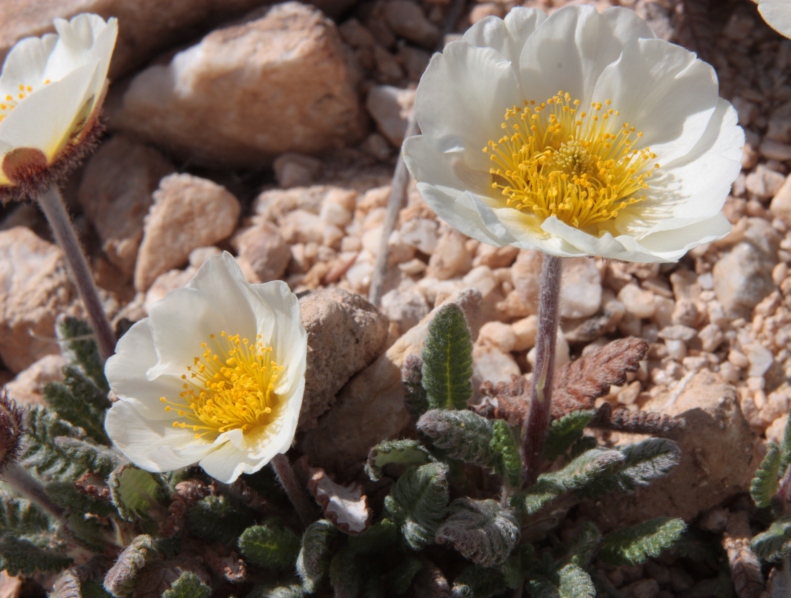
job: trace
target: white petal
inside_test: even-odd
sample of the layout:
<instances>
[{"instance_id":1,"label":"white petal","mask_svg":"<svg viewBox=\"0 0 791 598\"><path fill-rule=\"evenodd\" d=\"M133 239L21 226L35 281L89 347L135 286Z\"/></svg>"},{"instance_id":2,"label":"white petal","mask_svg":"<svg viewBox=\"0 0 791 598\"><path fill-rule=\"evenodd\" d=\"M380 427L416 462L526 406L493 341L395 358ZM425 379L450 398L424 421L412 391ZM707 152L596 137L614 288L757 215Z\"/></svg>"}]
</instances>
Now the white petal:
<instances>
[{"instance_id":1,"label":"white petal","mask_svg":"<svg viewBox=\"0 0 791 598\"><path fill-rule=\"evenodd\" d=\"M0 102L9 93L15 98L19 90L19 85L29 85L37 87L45 81L44 72L51 53L57 41L57 36L53 34L47 34L40 38L28 38L21 40L15 44L7 55L0 78Z\"/></svg>"},{"instance_id":2,"label":"white petal","mask_svg":"<svg viewBox=\"0 0 791 598\"><path fill-rule=\"evenodd\" d=\"M59 81L55 81L34 91L16 106L0 124L0 141L15 147L39 148L51 161L66 142L89 95L89 87L97 64L93 63L78 68Z\"/></svg>"},{"instance_id":3,"label":"white petal","mask_svg":"<svg viewBox=\"0 0 791 598\"><path fill-rule=\"evenodd\" d=\"M476 170L469 167L464 158L464 153L461 149L441 151L432 146L430 140L425 136L419 135L405 139L403 152L405 161L412 176L418 181L431 180L434 185L462 190L470 190L482 195L488 195L491 191L491 176L488 172L488 163L486 170Z\"/></svg>"},{"instance_id":4,"label":"white petal","mask_svg":"<svg viewBox=\"0 0 791 598\"><path fill-rule=\"evenodd\" d=\"M722 213L718 213L709 219L695 222L685 227L654 233L640 240L640 244L647 250L666 261L676 261L685 255L688 251L694 247L723 238L731 231L731 224Z\"/></svg>"},{"instance_id":5,"label":"white petal","mask_svg":"<svg viewBox=\"0 0 791 598\"><path fill-rule=\"evenodd\" d=\"M115 354L109 358L105 366L105 373L111 387L117 395L130 403L139 413L148 418L160 420L173 420L174 414L166 412L159 398L163 396L172 401L178 399L182 382L177 376L164 374L152 381L147 376L148 370L157 364L157 356L148 319L146 318L134 324L118 342Z\"/></svg>"},{"instance_id":6,"label":"white petal","mask_svg":"<svg viewBox=\"0 0 791 598\"><path fill-rule=\"evenodd\" d=\"M586 254L559 237L549 234L541 228L542 222L534 216L512 208L503 208L495 211L497 217L515 240L511 244L521 249L532 249L539 250L557 257L572 257L581 256Z\"/></svg>"},{"instance_id":7,"label":"white petal","mask_svg":"<svg viewBox=\"0 0 791 598\"><path fill-rule=\"evenodd\" d=\"M621 59L606 68L597 82L593 97L594 101L612 100L612 107L621 112L621 119L636 127L644 136L635 147L650 147L658 156L659 164L664 165L688 153L699 140L705 131L719 100L716 74L709 65L697 59L694 53L662 40L649 40L639 39L627 44Z\"/></svg>"},{"instance_id":8,"label":"white petal","mask_svg":"<svg viewBox=\"0 0 791 598\"><path fill-rule=\"evenodd\" d=\"M620 57L625 40L631 37L654 37L645 23L625 9L608 11L602 16L591 6L568 6L555 12L541 24L524 45L519 60L520 79L525 99L541 102L551 97L559 91L570 93L572 97L581 101L584 107L589 103L594 86L605 67Z\"/></svg>"},{"instance_id":9,"label":"white petal","mask_svg":"<svg viewBox=\"0 0 791 598\"><path fill-rule=\"evenodd\" d=\"M769 26L782 35L791 39L791 3L787 0L760 0L758 6L759 12Z\"/></svg>"},{"instance_id":10,"label":"white petal","mask_svg":"<svg viewBox=\"0 0 791 598\"><path fill-rule=\"evenodd\" d=\"M502 133L500 127L506 110L516 104L523 104L515 72L511 67L511 63L491 48L476 48L463 41L449 43L443 53L434 55L420 82L420 91L417 95L415 113L423 134L437 150L442 151L463 149L469 165L488 171L489 162L482 150L489 140L498 138Z\"/></svg>"},{"instance_id":11,"label":"white petal","mask_svg":"<svg viewBox=\"0 0 791 598\"><path fill-rule=\"evenodd\" d=\"M517 7L510 10L505 19L490 16L479 21L467 30L462 38L464 42L474 46L492 48L514 64L517 65L522 46L527 39L546 18L546 13L540 10Z\"/></svg>"},{"instance_id":12,"label":"white petal","mask_svg":"<svg viewBox=\"0 0 791 598\"><path fill-rule=\"evenodd\" d=\"M44 73L44 77L53 81L57 81L76 68L91 63L97 62L103 65L105 76L114 45L117 28L117 24L113 18L109 24L96 15L82 14L76 16L69 21L54 19L54 25L58 34L58 39Z\"/></svg>"},{"instance_id":13,"label":"white petal","mask_svg":"<svg viewBox=\"0 0 791 598\"><path fill-rule=\"evenodd\" d=\"M607 258L633 262L645 262L649 263L656 262L671 261L655 255L641 247L632 237L626 236L615 237L606 231L597 238L576 228L569 226L553 216L545 220L542 226L545 231L562 239L577 250L580 255L593 255Z\"/></svg>"},{"instance_id":14,"label":"white petal","mask_svg":"<svg viewBox=\"0 0 791 598\"><path fill-rule=\"evenodd\" d=\"M215 445L195 439L193 430L188 429L174 428L170 422L147 419L140 414L127 401L117 401L107 412L105 427L114 444L136 465L146 470L158 472L178 469L196 463L208 453L215 449Z\"/></svg>"}]
</instances>

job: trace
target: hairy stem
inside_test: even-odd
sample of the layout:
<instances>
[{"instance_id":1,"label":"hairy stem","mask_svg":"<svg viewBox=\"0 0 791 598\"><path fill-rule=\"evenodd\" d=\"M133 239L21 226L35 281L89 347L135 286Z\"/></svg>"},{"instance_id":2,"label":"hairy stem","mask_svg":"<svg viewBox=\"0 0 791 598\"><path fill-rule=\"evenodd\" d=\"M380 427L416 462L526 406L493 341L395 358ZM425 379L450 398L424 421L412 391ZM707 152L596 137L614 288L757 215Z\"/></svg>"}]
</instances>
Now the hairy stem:
<instances>
[{"instance_id":1,"label":"hairy stem","mask_svg":"<svg viewBox=\"0 0 791 598\"><path fill-rule=\"evenodd\" d=\"M64 515L64 510L52 502L46 493L44 487L23 468L17 464L12 464L2 472L2 480L12 486L15 490L55 518L60 520Z\"/></svg>"},{"instance_id":2,"label":"hairy stem","mask_svg":"<svg viewBox=\"0 0 791 598\"><path fill-rule=\"evenodd\" d=\"M522 432L523 481L527 487L535 482L538 476L550 419L552 393L554 378L556 343L559 319L559 303L561 272L561 262L560 258L544 254L543 259L539 300L538 329L536 344L536 360L534 370L529 413Z\"/></svg>"},{"instance_id":3,"label":"hairy stem","mask_svg":"<svg viewBox=\"0 0 791 598\"><path fill-rule=\"evenodd\" d=\"M86 260L78 241L61 195L57 187L53 184L48 190L38 196L38 202L49 223L56 241L64 253L67 262L77 289L87 312L89 321L95 333L100 354L105 360L113 354L115 349L115 336L105 313Z\"/></svg>"},{"instance_id":4,"label":"hairy stem","mask_svg":"<svg viewBox=\"0 0 791 598\"><path fill-rule=\"evenodd\" d=\"M290 462L284 454L278 454L271 460L272 466L279 481L290 500L302 523L306 527L316 519L314 515L314 509L304 488L299 483Z\"/></svg>"}]
</instances>

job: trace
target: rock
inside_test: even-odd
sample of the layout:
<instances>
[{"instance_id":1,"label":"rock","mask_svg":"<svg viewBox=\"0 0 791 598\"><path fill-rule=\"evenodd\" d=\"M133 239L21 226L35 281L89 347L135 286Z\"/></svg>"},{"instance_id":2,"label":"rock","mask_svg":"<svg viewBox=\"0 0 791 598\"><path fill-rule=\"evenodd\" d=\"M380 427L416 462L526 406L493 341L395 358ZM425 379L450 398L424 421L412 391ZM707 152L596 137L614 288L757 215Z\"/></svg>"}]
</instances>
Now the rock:
<instances>
[{"instance_id":1,"label":"rock","mask_svg":"<svg viewBox=\"0 0 791 598\"><path fill-rule=\"evenodd\" d=\"M585 257L571 258L564 260L562 268L562 283L560 295L560 314L562 318L582 318L594 315L599 309L602 297L601 276L593 259Z\"/></svg>"},{"instance_id":2,"label":"rock","mask_svg":"<svg viewBox=\"0 0 791 598\"><path fill-rule=\"evenodd\" d=\"M643 289L633 283L629 283L621 289L618 295L618 300L622 302L625 307L627 312L639 319L646 318L651 318L654 314L655 309L652 292Z\"/></svg>"},{"instance_id":3,"label":"rock","mask_svg":"<svg viewBox=\"0 0 791 598\"><path fill-rule=\"evenodd\" d=\"M441 236L436 248L429 261L426 276L444 280L450 279L467 273L471 269L472 258L465 244L465 237L453 229L446 229L445 233Z\"/></svg>"},{"instance_id":4,"label":"rock","mask_svg":"<svg viewBox=\"0 0 791 598\"><path fill-rule=\"evenodd\" d=\"M183 265L192 250L201 247L212 245L230 236L235 229L241 208L237 199L224 188L210 181L185 174L173 174L163 179L154 195L154 204L145 220L144 233L137 260L134 283L137 290L143 293L159 275L175 267Z\"/></svg>"},{"instance_id":5,"label":"rock","mask_svg":"<svg viewBox=\"0 0 791 598\"><path fill-rule=\"evenodd\" d=\"M495 16L501 18L505 17L505 10L503 6L493 3L486 2L474 5L470 11L469 18L470 23L474 24L483 19L489 16Z\"/></svg>"},{"instance_id":6,"label":"rock","mask_svg":"<svg viewBox=\"0 0 791 598\"><path fill-rule=\"evenodd\" d=\"M386 318L361 296L336 288L327 288L314 291L302 298L300 302L302 321L308 333L308 349L305 391L298 429L305 430L316 427L318 418L328 410L335 400L335 395L353 375L362 370L378 356L387 337L388 323Z\"/></svg>"},{"instance_id":7,"label":"rock","mask_svg":"<svg viewBox=\"0 0 791 598\"><path fill-rule=\"evenodd\" d=\"M435 220L423 218L417 218L406 221L402 224L399 231L403 242L411 245L421 252L429 255L433 254L439 244L438 224Z\"/></svg>"},{"instance_id":8,"label":"rock","mask_svg":"<svg viewBox=\"0 0 791 598\"><path fill-rule=\"evenodd\" d=\"M439 38L440 32L435 26L428 21L421 7L417 4L408 0L393 0L385 4L384 15L387 23L394 33L424 48L433 50Z\"/></svg>"},{"instance_id":9,"label":"rock","mask_svg":"<svg viewBox=\"0 0 791 598\"><path fill-rule=\"evenodd\" d=\"M290 249L274 226L265 222L236 234L231 241L232 246L236 249L239 258L247 262L254 273L258 282L262 283L282 278L291 259Z\"/></svg>"},{"instance_id":10,"label":"rock","mask_svg":"<svg viewBox=\"0 0 791 598\"><path fill-rule=\"evenodd\" d=\"M532 313L537 313L538 309L538 297L540 285L540 279L543 258L540 252L533 250L522 250L519 253L512 267L512 278L515 292L522 301L527 305Z\"/></svg>"},{"instance_id":11,"label":"rock","mask_svg":"<svg viewBox=\"0 0 791 598\"><path fill-rule=\"evenodd\" d=\"M555 369L558 370L570 361L570 347L562 331L558 329L555 352ZM536 355L536 348L535 346L527 353L527 360L531 367L535 367Z\"/></svg>"},{"instance_id":12,"label":"rock","mask_svg":"<svg viewBox=\"0 0 791 598\"><path fill-rule=\"evenodd\" d=\"M611 297L603 301L602 307L596 315L572 326L564 327L564 335L567 341L571 343L579 343L590 342L598 338L615 330L623 319L626 313L626 309L623 303Z\"/></svg>"},{"instance_id":13,"label":"rock","mask_svg":"<svg viewBox=\"0 0 791 598\"><path fill-rule=\"evenodd\" d=\"M400 147L403 142L407 128L409 115L413 110L415 99L415 90L401 89L388 85L372 86L368 93L366 101L366 108L376 123L380 131L394 147Z\"/></svg>"},{"instance_id":14,"label":"rock","mask_svg":"<svg viewBox=\"0 0 791 598\"><path fill-rule=\"evenodd\" d=\"M535 344L538 331L538 319L537 315L531 315L517 321L512 324L512 328L516 338L512 351L523 351L531 349Z\"/></svg>"},{"instance_id":15,"label":"rock","mask_svg":"<svg viewBox=\"0 0 791 598\"><path fill-rule=\"evenodd\" d=\"M55 340L54 324L57 316L63 314L77 316L83 313L77 302L77 294L68 277L66 263L60 248L41 239L27 228L16 227L0 233L0 358L9 370L16 373L21 372L46 355L59 353L59 348Z\"/></svg>"},{"instance_id":16,"label":"rock","mask_svg":"<svg viewBox=\"0 0 791 598\"><path fill-rule=\"evenodd\" d=\"M4 386L9 397L21 405L44 404L43 395L44 386L48 383L63 380L63 368L66 364L66 360L59 354L51 354L43 357L21 372L11 381Z\"/></svg>"},{"instance_id":17,"label":"rock","mask_svg":"<svg viewBox=\"0 0 791 598\"><path fill-rule=\"evenodd\" d=\"M285 188L310 185L321 173L323 165L321 161L313 157L299 154L287 153L276 158L273 163L273 168L275 172L275 176L280 187Z\"/></svg>"},{"instance_id":18,"label":"rock","mask_svg":"<svg viewBox=\"0 0 791 598\"><path fill-rule=\"evenodd\" d=\"M143 221L152 203L152 194L162 178L174 171L174 166L157 151L122 135L117 135L102 145L87 163L78 192L78 201L97 232L107 259L129 277L133 274L139 246L143 235Z\"/></svg>"},{"instance_id":19,"label":"rock","mask_svg":"<svg viewBox=\"0 0 791 598\"><path fill-rule=\"evenodd\" d=\"M159 275L153 282L145 293L145 298L143 304L144 310L149 313L153 305L158 301L165 297L170 291L184 287L195 274L198 268L191 267L184 269L173 269Z\"/></svg>"},{"instance_id":20,"label":"rock","mask_svg":"<svg viewBox=\"0 0 791 598\"><path fill-rule=\"evenodd\" d=\"M514 262L519 253L519 249L510 245L502 247L496 247L488 244L480 243L476 252L476 254L473 260L473 266L475 267L483 265L493 269L504 268L510 267Z\"/></svg>"},{"instance_id":21,"label":"rock","mask_svg":"<svg viewBox=\"0 0 791 598\"><path fill-rule=\"evenodd\" d=\"M791 145L771 139L765 139L761 144L759 148L761 154L766 158L774 160L783 161L791 160Z\"/></svg>"},{"instance_id":22,"label":"rock","mask_svg":"<svg viewBox=\"0 0 791 598\"><path fill-rule=\"evenodd\" d=\"M754 171L747 175L745 182L746 186L748 192L756 196L758 199L763 200L773 197L781 187L785 179L784 175L774 171L761 164L756 167Z\"/></svg>"},{"instance_id":23,"label":"rock","mask_svg":"<svg viewBox=\"0 0 791 598\"><path fill-rule=\"evenodd\" d=\"M0 598L18 598L22 595L23 580L18 577L11 577L5 570L0 573Z\"/></svg>"},{"instance_id":24,"label":"rock","mask_svg":"<svg viewBox=\"0 0 791 598\"><path fill-rule=\"evenodd\" d=\"M711 353L715 351L724 341L725 337L720 327L716 324L713 323L706 326L699 331L698 336L701 342L703 351Z\"/></svg>"},{"instance_id":25,"label":"rock","mask_svg":"<svg viewBox=\"0 0 791 598\"><path fill-rule=\"evenodd\" d=\"M643 412L655 412L686 419L686 427L669 431L668 436L678 443L681 450L681 462L668 476L633 494L609 493L603 498L588 504L584 509L604 531L614 528L620 528L659 516L680 517L688 521L701 512L712 508L734 495L748 490L752 476L760 461L760 457L753 453L753 438L748 424L739 406L738 396L734 388L717 375L707 371L701 371L693 376L675 401L666 395L657 396L643 406ZM629 443L642 438L630 438Z\"/></svg>"},{"instance_id":26,"label":"rock","mask_svg":"<svg viewBox=\"0 0 791 598\"><path fill-rule=\"evenodd\" d=\"M721 303L727 317L732 318L742 317L749 318L753 308L776 287L772 279L772 270L776 261L776 255L773 259L750 242L740 242L717 261L713 268L714 288L717 300Z\"/></svg>"},{"instance_id":27,"label":"rock","mask_svg":"<svg viewBox=\"0 0 791 598\"><path fill-rule=\"evenodd\" d=\"M198 44L176 54L168 65L151 65L132 80L118 107L110 115L111 127L139 135L183 158L215 167L256 168L287 152L315 153L362 140L365 130L356 91L356 75L347 64L342 43L332 22L315 9L295 2L287 2L252 14L242 23L213 31Z\"/></svg>"},{"instance_id":28,"label":"rock","mask_svg":"<svg viewBox=\"0 0 791 598\"><path fill-rule=\"evenodd\" d=\"M283 239L287 244L306 243L322 243L324 238L325 224L318 215L306 210L298 209L284 215L280 220L281 234Z\"/></svg>"},{"instance_id":29,"label":"rock","mask_svg":"<svg viewBox=\"0 0 791 598\"><path fill-rule=\"evenodd\" d=\"M783 184L777 192L771 202L769 209L773 216L783 221L785 225L791 227L791 174L785 180Z\"/></svg>"},{"instance_id":30,"label":"rock","mask_svg":"<svg viewBox=\"0 0 791 598\"><path fill-rule=\"evenodd\" d=\"M495 347L505 353L509 353L515 350L517 343L517 337L516 333L511 325L502 322L494 321L490 321L482 325L479 334L477 344Z\"/></svg>"},{"instance_id":31,"label":"rock","mask_svg":"<svg viewBox=\"0 0 791 598\"><path fill-rule=\"evenodd\" d=\"M697 331L695 329L688 326L680 325L673 325L662 328L657 335L662 339L689 342L698 335Z\"/></svg>"},{"instance_id":32,"label":"rock","mask_svg":"<svg viewBox=\"0 0 791 598\"><path fill-rule=\"evenodd\" d=\"M742 350L746 356L749 362L748 376L753 377L761 377L767 372L774 362L774 358L772 352L757 343L751 343L742 346Z\"/></svg>"},{"instance_id":33,"label":"rock","mask_svg":"<svg viewBox=\"0 0 791 598\"><path fill-rule=\"evenodd\" d=\"M415 286L404 290L398 289L393 289L382 296L381 303L381 310L391 321L398 323L401 334L415 326L429 313L430 309L423 295Z\"/></svg>"},{"instance_id":34,"label":"rock","mask_svg":"<svg viewBox=\"0 0 791 598\"><path fill-rule=\"evenodd\" d=\"M319 420L318 428L305 435L301 441L300 448L309 458L311 465L326 468L333 468L340 471L350 467L360 467L370 448L382 440L396 436L408 426L410 417L404 404L400 370L409 354L420 354L427 334L428 325L436 309L402 336L383 354L364 370L355 375L338 394L336 403L329 412ZM448 299L462 306L475 339L480 325L477 313L481 303L481 295L476 289L465 289Z\"/></svg>"},{"instance_id":35,"label":"rock","mask_svg":"<svg viewBox=\"0 0 791 598\"><path fill-rule=\"evenodd\" d=\"M487 381L494 383L511 381L512 376L521 376L521 370L511 354L494 345L476 343L473 349L473 393L474 399L480 396L479 388L481 384Z\"/></svg>"}]
</instances>

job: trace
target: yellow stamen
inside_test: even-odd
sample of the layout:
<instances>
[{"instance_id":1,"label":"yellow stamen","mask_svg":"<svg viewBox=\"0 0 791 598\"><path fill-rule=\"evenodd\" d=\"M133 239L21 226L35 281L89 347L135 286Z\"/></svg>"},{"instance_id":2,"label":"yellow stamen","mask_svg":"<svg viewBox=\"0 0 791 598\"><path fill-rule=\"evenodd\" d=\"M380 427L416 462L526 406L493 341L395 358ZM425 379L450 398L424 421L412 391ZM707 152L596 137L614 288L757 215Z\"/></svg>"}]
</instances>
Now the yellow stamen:
<instances>
[{"instance_id":1,"label":"yellow stamen","mask_svg":"<svg viewBox=\"0 0 791 598\"><path fill-rule=\"evenodd\" d=\"M553 216L573 227L582 228L615 218L622 209L645 199L641 192L648 187L647 181L660 166L650 162L657 157L647 148L638 150L633 147L643 134L627 123L615 124L620 112L609 108L611 101L591 103L591 112L578 111L581 102L562 91L538 105L532 100L522 108L515 106L506 110L501 128L512 133L488 142L483 152L490 154L492 182L492 188L500 191L509 206L544 219Z\"/></svg>"},{"instance_id":2,"label":"yellow stamen","mask_svg":"<svg viewBox=\"0 0 791 598\"><path fill-rule=\"evenodd\" d=\"M223 330L218 338L211 334L209 343L201 343L202 355L194 358L194 366L188 366L189 379L177 400L169 400L165 397L159 398L167 412L173 410L186 421L174 421L173 426L179 428L189 427L195 434L196 439L207 435L211 440L221 433L240 428L244 433L271 424L282 405L282 399L273 392L285 368L272 360L272 348L259 341L252 343L238 335L229 335ZM182 375L182 380L187 380L187 375Z\"/></svg>"}]
</instances>

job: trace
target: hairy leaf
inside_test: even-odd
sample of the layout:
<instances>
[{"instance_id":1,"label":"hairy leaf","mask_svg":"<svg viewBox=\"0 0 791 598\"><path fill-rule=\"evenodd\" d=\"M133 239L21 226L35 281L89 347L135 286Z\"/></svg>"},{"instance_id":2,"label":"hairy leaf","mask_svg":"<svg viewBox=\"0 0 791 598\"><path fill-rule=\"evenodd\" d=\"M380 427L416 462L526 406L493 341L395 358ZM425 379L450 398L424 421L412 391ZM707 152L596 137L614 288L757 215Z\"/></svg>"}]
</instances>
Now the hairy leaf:
<instances>
[{"instance_id":1,"label":"hairy leaf","mask_svg":"<svg viewBox=\"0 0 791 598\"><path fill-rule=\"evenodd\" d=\"M415 440L406 439L402 440L390 440L382 442L370 450L365 467L365 471L372 481L378 481L382 476L384 467L389 464L408 465L423 465L433 460L428 450Z\"/></svg>"},{"instance_id":2,"label":"hairy leaf","mask_svg":"<svg viewBox=\"0 0 791 598\"><path fill-rule=\"evenodd\" d=\"M513 510L501 507L495 500L473 500L465 497L454 500L449 507L450 515L436 531L436 541L441 544L448 542L466 558L483 567L490 567L501 565L509 556L519 540L520 528Z\"/></svg>"},{"instance_id":3,"label":"hairy leaf","mask_svg":"<svg viewBox=\"0 0 791 598\"><path fill-rule=\"evenodd\" d=\"M576 442L582 437L584 429L591 421L595 415L595 411L591 410L581 410L572 412L552 421L549 428L546 441L544 456L547 460L553 461L558 457L566 452Z\"/></svg>"},{"instance_id":4,"label":"hairy leaf","mask_svg":"<svg viewBox=\"0 0 791 598\"><path fill-rule=\"evenodd\" d=\"M244 598L303 598L306 594L299 583L291 582L268 584L257 586L249 593Z\"/></svg>"},{"instance_id":5,"label":"hairy leaf","mask_svg":"<svg viewBox=\"0 0 791 598\"><path fill-rule=\"evenodd\" d=\"M602 540L602 535L594 523L590 522L584 523L575 540L570 552L572 563L586 570L593 559Z\"/></svg>"},{"instance_id":6,"label":"hairy leaf","mask_svg":"<svg viewBox=\"0 0 791 598\"><path fill-rule=\"evenodd\" d=\"M82 465L86 470L94 473L101 477L107 477L122 461L122 457L112 449L94 444L84 440L62 436L54 439L54 445L66 458Z\"/></svg>"},{"instance_id":7,"label":"hairy leaf","mask_svg":"<svg viewBox=\"0 0 791 598\"><path fill-rule=\"evenodd\" d=\"M155 506L165 495L167 491L164 481L160 475L147 472L130 465L123 465L112 472L108 480L112 501L122 518L128 521L134 521L141 517L147 517L151 508Z\"/></svg>"},{"instance_id":8,"label":"hairy leaf","mask_svg":"<svg viewBox=\"0 0 791 598\"><path fill-rule=\"evenodd\" d=\"M538 575L528 581L527 585L530 591L531 598L596 598L596 592L593 582L587 572L574 563L570 563L546 575Z\"/></svg>"},{"instance_id":9,"label":"hairy leaf","mask_svg":"<svg viewBox=\"0 0 791 598\"><path fill-rule=\"evenodd\" d=\"M118 513L111 502L98 496L83 493L77 490L73 482L51 482L45 486L46 493L55 504L70 511L83 514L90 513L101 517L105 517Z\"/></svg>"},{"instance_id":10,"label":"hairy leaf","mask_svg":"<svg viewBox=\"0 0 791 598\"><path fill-rule=\"evenodd\" d=\"M314 593L318 591L322 581L328 573L330 561L333 553L333 542L340 534L332 523L326 520L319 520L308 526L302 537L302 544L296 564L296 570L302 582L302 588L309 593Z\"/></svg>"},{"instance_id":11,"label":"hairy leaf","mask_svg":"<svg viewBox=\"0 0 791 598\"><path fill-rule=\"evenodd\" d=\"M406 556L399 559L397 563L392 567L384 579L384 587L388 589L392 594L399 596L406 594L410 588L415 577L422 567L421 561L415 557Z\"/></svg>"},{"instance_id":12,"label":"hairy leaf","mask_svg":"<svg viewBox=\"0 0 791 598\"><path fill-rule=\"evenodd\" d=\"M427 394L422 384L422 376L423 360L418 355L410 354L407 357L402 368L402 382L404 389L406 406L412 418L416 420L429 409Z\"/></svg>"},{"instance_id":13,"label":"hairy leaf","mask_svg":"<svg viewBox=\"0 0 791 598\"><path fill-rule=\"evenodd\" d=\"M519 487L521 483L522 463L519 442L519 430L511 427L508 423L502 420L493 420L492 425L492 437L490 446L495 456L496 471L504 477L512 487Z\"/></svg>"},{"instance_id":14,"label":"hairy leaf","mask_svg":"<svg viewBox=\"0 0 791 598\"><path fill-rule=\"evenodd\" d=\"M457 410L433 409L426 412L417 422L417 428L431 439L434 446L446 450L448 455L452 458L486 467L494 467L497 461L497 456L492 449L493 429L491 421L471 411L464 409Z\"/></svg>"},{"instance_id":15,"label":"hairy leaf","mask_svg":"<svg viewBox=\"0 0 791 598\"><path fill-rule=\"evenodd\" d=\"M94 331L88 322L76 318L63 316L58 318L56 325L56 330L62 353L69 366L78 368L100 389L104 391L106 400L106 394L109 390L109 386L104 375L104 363L99 352L97 344L94 338Z\"/></svg>"},{"instance_id":16,"label":"hairy leaf","mask_svg":"<svg viewBox=\"0 0 791 598\"><path fill-rule=\"evenodd\" d=\"M71 558L65 555L64 546L49 536L45 535L18 537L12 533L5 533L0 538L0 570L5 570L11 575L21 575L30 576L37 572L47 573L60 571L72 564Z\"/></svg>"},{"instance_id":17,"label":"hairy leaf","mask_svg":"<svg viewBox=\"0 0 791 598\"><path fill-rule=\"evenodd\" d=\"M767 530L755 536L751 542L751 547L757 556L763 560L773 562L778 561L791 552L791 516L785 516L773 522Z\"/></svg>"},{"instance_id":18,"label":"hairy leaf","mask_svg":"<svg viewBox=\"0 0 791 598\"><path fill-rule=\"evenodd\" d=\"M187 519L189 529L196 535L206 540L216 542L230 546L235 546L238 539L244 531L254 523L254 513L249 509L226 495L213 496L209 495L197 502L190 508Z\"/></svg>"},{"instance_id":19,"label":"hairy leaf","mask_svg":"<svg viewBox=\"0 0 791 598\"><path fill-rule=\"evenodd\" d=\"M459 306L453 303L448 303L438 309L428 328L428 334L423 352L422 386L425 390L428 407L432 409L465 409L468 401L472 396L472 346L471 335L463 312Z\"/></svg>"},{"instance_id":20,"label":"hairy leaf","mask_svg":"<svg viewBox=\"0 0 791 598\"><path fill-rule=\"evenodd\" d=\"M390 494L385 500L386 509L400 525L402 533L408 545L416 551L434 541L434 533L444 517L449 496L447 477L447 466L441 463L431 463L420 467L409 469L401 476Z\"/></svg>"},{"instance_id":21,"label":"hairy leaf","mask_svg":"<svg viewBox=\"0 0 791 598\"><path fill-rule=\"evenodd\" d=\"M148 564L160 558L155 546L154 540L148 535L138 535L121 553L113 566L107 573L104 580L104 586L106 590L115 596L123 598L132 594L142 571Z\"/></svg>"},{"instance_id":22,"label":"hairy leaf","mask_svg":"<svg viewBox=\"0 0 791 598\"><path fill-rule=\"evenodd\" d=\"M0 534L8 533L18 536L40 533L49 531L50 525L50 520L36 505L25 499L14 496L5 492L0 492Z\"/></svg>"},{"instance_id":23,"label":"hairy leaf","mask_svg":"<svg viewBox=\"0 0 791 598\"><path fill-rule=\"evenodd\" d=\"M640 523L630 527L610 533L603 540L598 555L601 560L614 565L635 565L645 563L649 557L658 557L663 551L672 547L685 531L686 525L682 519L676 518L662 517Z\"/></svg>"},{"instance_id":24,"label":"hairy leaf","mask_svg":"<svg viewBox=\"0 0 791 598\"><path fill-rule=\"evenodd\" d=\"M505 579L501 571L494 569L473 566L465 568L462 572L454 581L452 589L452 594L453 598L491 598L499 595L508 589Z\"/></svg>"},{"instance_id":25,"label":"hairy leaf","mask_svg":"<svg viewBox=\"0 0 791 598\"><path fill-rule=\"evenodd\" d=\"M757 507L762 508L768 508L771 504L771 500L777 490L782 456L780 447L776 443L770 442L767 446L767 453L758 468L751 482L750 489L750 493Z\"/></svg>"},{"instance_id":26,"label":"hairy leaf","mask_svg":"<svg viewBox=\"0 0 791 598\"><path fill-rule=\"evenodd\" d=\"M172 583L171 588L167 590L162 594L161 598L210 598L212 593L211 588L204 583L195 573L185 571Z\"/></svg>"},{"instance_id":27,"label":"hairy leaf","mask_svg":"<svg viewBox=\"0 0 791 598\"><path fill-rule=\"evenodd\" d=\"M347 545L350 550L356 554L361 555L369 555L373 553L377 553L392 549L398 540L399 536L399 527L396 523L389 519L385 518L378 523L372 526L362 535L349 537L347 540Z\"/></svg>"},{"instance_id":28,"label":"hairy leaf","mask_svg":"<svg viewBox=\"0 0 791 598\"><path fill-rule=\"evenodd\" d=\"M358 565L358 558L350 551L346 549L341 549L331 560L329 573L332 587L334 591L335 598L357 598L363 585L363 578L362 573Z\"/></svg>"},{"instance_id":29,"label":"hairy leaf","mask_svg":"<svg viewBox=\"0 0 791 598\"><path fill-rule=\"evenodd\" d=\"M779 478L784 475L786 470L791 463L791 416L789 418L785 428L784 435L780 448L781 460L779 470Z\"/></svg>"},{"instance_id":30,"label":"hairy leaf","mask_svg":"<svg viewBox=\"0 0 791 598\"><path fill-rule=\"evenodd\" d=\"M258 525L247 528L239 538L238 545L242 555L252 563L261 567L289 570L293 568L300 551L300 538L291 530L285 527L269 524L271 525Z\"/></svg>"}]
</instances>

